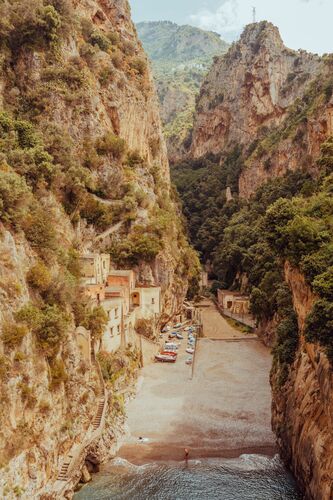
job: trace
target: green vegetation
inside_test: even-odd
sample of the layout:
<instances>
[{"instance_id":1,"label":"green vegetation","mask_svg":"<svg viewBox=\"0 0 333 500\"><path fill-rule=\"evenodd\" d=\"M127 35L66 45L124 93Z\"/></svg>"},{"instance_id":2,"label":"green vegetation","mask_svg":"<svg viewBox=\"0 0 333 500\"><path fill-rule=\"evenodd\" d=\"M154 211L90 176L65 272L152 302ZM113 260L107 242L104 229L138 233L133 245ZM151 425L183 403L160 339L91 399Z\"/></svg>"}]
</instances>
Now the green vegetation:
<instances>
[{"instance_id":1,"label":"green vegetation","mask_svg":"<svg viewBox=\"0 0 333 500\"><path fill-rule=\"evenodd\" d=\"M238 210L239 204L237 197L238 189L238 180L242 167L241 149L237 147L220 163L217 158L209 158L183 162L174 166L171 171L172 179L176 186L183 204L183 211L188 221L190 237L195 247L200 253L203 261L211 259L214 251L219 244L224 229L233 213ZM230 187L235 197L233 201L226 203L226 187Z\"/></svg>"},{"instance_id":2,"label":"green vegetation","mask_svg":"<svg viewBox=\"0 0 333 500\"><path fill-rule=\"evenodd\" d=\"M37 346L47 357L52 358L58 353L62 342L66 336L69 325L70 319L67 313L61 309L58 305L46 305L40 308L32 304L28 304L22 307L16 314L16 320L22 323L31 330L35 337Z\"/></svg>"},{"instance_id":3,"label":"green vegetation","mask_svg":"<svg viewBox=\"0 0 333 500\"><path fill-rule=\"evenodd\" d=\"M246 274L248 281L247 288L250 295L251 311L258 321L264 323L275 318L278 322L276 342L273 352L278 384L284 384L288 376L288 367L294 360L298 344L298 327L289 291L284 282L283 262L287 260L304 274L308 284L319 297L306 321L305 337L308 341L320 343L333 363L333 338L331 334L333 323L333 239L332 235L333 213L332 195L333 191L333 142L330 137L323 145L318 164L321 168L321 175L316 180L301 171L289 172L283 177L273 179L259 189L248 202L227 201L221 197L226 185L226 174L225 163L220 167L209 163L209 170L202 167L204 159L174 170L173 175L184 204L184 210L193 228L190 233L193 241L201 252L204 261L211 260L220 287L238 289L241 285L240 278Z\"/></svg>"},{"instance_id":4,"label":"green vegetation","mask_svg":"<svg viewBox=\"0 0 333 500\"><path fill-rule=\"evenodd\" d=\"M112 133L108 133L97 141L96 147L98 154L103 155L111 154L114 158L121 159L126 151L126 142L122 139Z\"/></svg>"},{"instance_id":5,"label":"green vegetation","mask_svg":"<svg viewBox=\"0 0 333 500\"><path fill-rule=\"evenodd\" d=\"M50 366L50 380L49 387L50 385L50 390L54 390L58 389L61 384L67 381L68 377L65 367L64 363L63 363L62 359L55 359L51 361Z\"/></svg>"},{"instance_id":6,"label":"green vegetation","mask_svg":"<svg viewBox=\"0 0 333 500\"><path fill-rule=\"evenodd\" d=\"M28 331L27 327L24 325L11 322L5 322L2 327L2 332L1 339L5 346L11 349L21 344L23 338L27 335Z\"/></svg>"},{"instance_id":7,"label":"green vegetation","mask_svg":"<svg viewBox=\"0 0 333 500\"><path fill-rule=\"evenodd\" d=\"M130 346L124 351L118 351L114 353L99 352L97 357L100 364L104 380L114 391L118 388L128 388L129 382L133 380L139 367L140 361L138 351Z\"/></svg>"},{"instance_id":8,"label":"green vegetation","mask_svg":"<svg viewBox=\"0 0 333 500\"><path fill-rule=\"evenodd\" d=\"M135 324L135 330L138 334L143 336L149 339L155 339L154 330L152 320L144 319L138 319Z\"/></svg>"},{"instance_id":9,"label":"green vegetation","mask_svg":"<svg viewBox=\"0 0 333 500\"><path fill-rule=\"evenodd\" d=\"M134 230L127 238L120 241L115 240L109 250L110 252L112 261L121 267L134 266L140 263L140 261L144 261L151 262L163 248L161 239L156 234L152 233L146 228L139 226L135 226Z\"/></svg>"}]
</instances>

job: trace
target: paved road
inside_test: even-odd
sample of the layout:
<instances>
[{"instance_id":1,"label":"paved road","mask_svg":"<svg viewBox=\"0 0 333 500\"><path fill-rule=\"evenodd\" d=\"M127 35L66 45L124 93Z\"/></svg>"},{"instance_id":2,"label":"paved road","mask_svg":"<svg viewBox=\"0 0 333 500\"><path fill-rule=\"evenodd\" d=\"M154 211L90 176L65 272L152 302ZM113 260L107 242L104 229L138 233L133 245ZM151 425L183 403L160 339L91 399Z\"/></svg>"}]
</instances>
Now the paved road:
<instances>
[{"instance_id":1,"label":"paved road","mask_svg":"<svg viewBox=\"0 0 333 500\"><path fill-rule=\"evenodd\" d=\"M252 338L257 336L250 334L245 334L234 327L230 325L230 324L220 313L213 302L207 299L202 301L199 305L200 307L203 325L204 337L212 339L240 338Z\"/></svg>"}]
</instances>

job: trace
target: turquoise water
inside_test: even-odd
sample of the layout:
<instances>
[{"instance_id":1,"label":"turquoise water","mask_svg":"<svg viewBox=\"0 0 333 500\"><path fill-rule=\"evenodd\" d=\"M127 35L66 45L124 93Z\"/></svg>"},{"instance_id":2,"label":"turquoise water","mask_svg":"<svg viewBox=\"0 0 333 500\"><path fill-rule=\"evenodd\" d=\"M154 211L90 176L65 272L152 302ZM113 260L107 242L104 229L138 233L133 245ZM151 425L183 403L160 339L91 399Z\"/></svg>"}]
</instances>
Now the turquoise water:
<instances>
[{"instance_id":1,"label":"turquoise water","mask_svg":"<svg viewBox=\"0 0 333 500\"><path fill-rule=\"evenodd\" d=\"M141 466L135 466L120 458L114 460L104 467L102 471L94 476L93 482L83 488L75 496L75 500L195 500L298 500L302 498L291 475L286 470L278 457L271 458L255 455L243 455L237 459L212 459L190 460L187 466L183 463L154 463Z\"/></svg>"}]
</instances>

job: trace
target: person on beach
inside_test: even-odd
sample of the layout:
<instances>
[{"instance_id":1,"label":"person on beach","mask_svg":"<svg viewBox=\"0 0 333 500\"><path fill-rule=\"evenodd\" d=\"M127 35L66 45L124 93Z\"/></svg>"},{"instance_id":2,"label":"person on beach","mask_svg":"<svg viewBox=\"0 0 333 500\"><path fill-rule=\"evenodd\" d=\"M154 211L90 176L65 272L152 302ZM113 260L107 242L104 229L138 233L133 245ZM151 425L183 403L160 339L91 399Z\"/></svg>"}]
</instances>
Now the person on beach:
<instances>
[{"instance_id":1,"label":"person on beach","mask_svg":"<svg viewBox=\"0 0 333 500\"><path fill-rule=\"evenodd\" d=\"M184 449L185 455L185 460L187 463L189 456L189 452L187 448Z\"/></svg>"}]
</instances>

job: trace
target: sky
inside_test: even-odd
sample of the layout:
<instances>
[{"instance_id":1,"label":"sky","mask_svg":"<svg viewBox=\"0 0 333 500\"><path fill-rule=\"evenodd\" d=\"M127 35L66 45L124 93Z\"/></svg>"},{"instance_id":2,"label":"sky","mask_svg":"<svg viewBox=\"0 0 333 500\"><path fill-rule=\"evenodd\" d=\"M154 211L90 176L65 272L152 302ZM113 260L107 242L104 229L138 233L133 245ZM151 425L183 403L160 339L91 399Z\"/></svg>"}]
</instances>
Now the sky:
<instances>
[{"instance_id":1,"label":"sky","mask_svg":"<svg viewBox=\"0 0 333 500\"><path fill-rule=\"evenodd\" d=\"M252 8L256 7L256 21L267 20L272 22L279 27L282 38L288 47L294 49L303 49L320 54L333 52L333 0L130 0L134 22L145 21L168 20L181 24L190 24L201 28L218 32L226 41L230 42L238 39L241 32L245 25L252 21Z\"/></svg>"}]
</instances>

